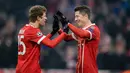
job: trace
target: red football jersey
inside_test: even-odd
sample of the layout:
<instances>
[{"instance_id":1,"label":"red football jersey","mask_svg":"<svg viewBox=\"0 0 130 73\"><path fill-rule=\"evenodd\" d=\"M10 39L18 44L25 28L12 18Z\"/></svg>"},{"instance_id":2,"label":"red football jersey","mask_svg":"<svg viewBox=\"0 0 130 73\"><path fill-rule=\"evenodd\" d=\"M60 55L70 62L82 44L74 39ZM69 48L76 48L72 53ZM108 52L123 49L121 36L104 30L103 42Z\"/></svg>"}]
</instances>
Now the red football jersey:
<instances>
[{"instance_id":1,"label":"red football jersey","mask_svg":"<svg viewBox=\"0 0 130 73\"><path fill-rule=\"evenodd\" d=\"M100 39L100 31L98 27L94 24L92 24L89 26L85 27L81 29L82 28L78 28L74 26L71 24L68 25L71 31L73 32L71 38L72 38L78 41L78 58L76 66L76 73L98 73L98 69L96 61L97 56L98 52L98 47ZM68 39L70 39L70 34L69 37Z\"/></svg>"},{"instance_id":2,"label":"red football jersey","mask_svg":"<svg viewBox=\"0 0 130 73\"><path fill-rule=\"evenodd\" d=\"M91 25L91 26L83 28L83 30L85 30L90 33L90 38L86 38L86 39L78 37L79 42L78 43L78 56L77 69L77 73L98 73L98 69L96 61L97 56L98 52L98 48L100 37L100 32L97 26L95 25ZM79 72L78 70L79 68Z\"/></svg>"},{"instance_id":3,"label":"red football jersey","mask_svg":"<svg viewBox=\"0 0 130 73\"><path fill-rule=\"evenodd\" d=\"M25 25L24 27L20 29L18 36L18 61L16 69L16 73L41 73L40 64L39 66L40 52L40 45L39 45L40 43L46 36L42 34L43 33L39 30L41 29L35 28L33 26L29 25Z\"/></svg>"}]
</instances>

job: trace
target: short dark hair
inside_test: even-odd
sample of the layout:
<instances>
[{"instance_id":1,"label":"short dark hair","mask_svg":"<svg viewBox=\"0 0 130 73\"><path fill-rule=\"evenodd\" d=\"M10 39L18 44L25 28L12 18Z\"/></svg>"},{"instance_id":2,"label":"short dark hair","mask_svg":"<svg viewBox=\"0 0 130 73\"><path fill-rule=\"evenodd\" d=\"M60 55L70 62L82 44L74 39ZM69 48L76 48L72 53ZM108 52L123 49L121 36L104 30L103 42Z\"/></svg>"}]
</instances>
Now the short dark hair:
<instances>
[{"instance_id":1,"label":"short dark hair","mask_svg":"<svg viewBox=\"0 0 130 73\"><path fill-rule=\"evenodd\" d=\"M74 9L75 13L77 11L79 11L82 15L87 14L89 19L90 19L91 13L91 11L89 7L85 5L80 5L82 6L78 6Z\"/></svg>"},{"instance_id":2,"label":"short dark hair","mask_svg":"<svg viewBox=\"0 0 130 73\"><path fill-rule=\"evenodd\" d=\"M29 10L29 21L31 22L35 22L36 21L38 16L40 17L44 14L42 13L47 11L47 10L44 6L38 5L34 5L36 6L32 6Z\"/></svg>"}]
</instances>

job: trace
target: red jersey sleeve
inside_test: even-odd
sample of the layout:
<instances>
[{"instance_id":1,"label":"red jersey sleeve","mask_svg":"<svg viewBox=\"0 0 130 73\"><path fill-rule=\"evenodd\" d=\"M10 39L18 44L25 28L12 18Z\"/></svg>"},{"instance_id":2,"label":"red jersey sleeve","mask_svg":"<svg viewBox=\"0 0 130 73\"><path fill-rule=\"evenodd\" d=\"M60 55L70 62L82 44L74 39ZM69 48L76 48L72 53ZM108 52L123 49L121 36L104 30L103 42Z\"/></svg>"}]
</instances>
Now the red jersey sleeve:
<instances>
[{"instance_id":1,"label":"red jersey sleeve","mask_svg":"<svg viewBox=\"0 0 130 73\"><path fill-rule=\"evenodd\" d=\"M74 34L66 34L66 37L63 39L66 41L70 41L75 39L73 35ZM64 31L61 29L57 32L60 34Z\"/></svg>"},{"instance_id":2,"label":"red jersey sleeve","mask_svg":"<svg viewBox=\"0 0 130 73\"><path fill-rule=\"evenodd\" d=\"M100 32L97 26L95 25L93 25L88 28L83 30L87 30L85 31L89 32L90 36L88 39L90 40L93 39L99 39L100 38L99 35L100 37Z\"/></svg>"},{"instance_id":3,"label":"red jersey sleeve","mask_svg":"<svg viewBox=\"0 0 130 73\"><path fill-rule=\"evenodd\" d=\"M77 36L81 38L85 38L89 39L96 38L97 34L98 36L99 31L96 25L93 25L88 28L83 29L75 27L74 25L70 24L68 24L69 27L72 32Z\"/></svg>"},{"instance_id":4,"label":"red jersey sleeve","mask_svg":"<svg viewBox=\"0 0 130 73\"><path fill-rule=\"evenodd\" d=\"M51 48L53 48L63 40L66 36L66 34L64 32L62 33L57 37L51 40L47 37L44 38L41 43Z\"/></svg>"}]
</instances>

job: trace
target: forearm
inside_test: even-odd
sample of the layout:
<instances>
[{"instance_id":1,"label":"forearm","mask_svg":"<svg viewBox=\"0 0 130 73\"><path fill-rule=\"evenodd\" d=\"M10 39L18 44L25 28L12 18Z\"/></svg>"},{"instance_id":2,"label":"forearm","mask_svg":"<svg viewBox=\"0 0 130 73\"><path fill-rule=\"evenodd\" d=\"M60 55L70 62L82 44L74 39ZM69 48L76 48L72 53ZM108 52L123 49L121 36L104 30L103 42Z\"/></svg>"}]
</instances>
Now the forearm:
<instances>
[{"instance_id":1,"label":"forearm","mask_svg":"<svg viewBox=\"0 0 130 73\"><path fill-rule=\"evenodd\" d=\"M69 41L73 40L73 39L71 35L72 34L65 34L66 36L64 39L64 41ZM60 34L64 31L61 29L57 32Z\"/></svg>"},{"instance_id":2,"label":"forearm","mask_svg":"<svg viewBox=\"0 0 130 73\"><path fill-rule=\"evenodd\" d=\"M68 26L71 31L77 36L83 38L85 38L88 37L86 38L90 37L90 33L86 30L81 29L76 27L73 25L69 23Z\"/></svg>"},{"instance_id":3,"label":"forearm","mask_svg":"<svg viewBox=\"0 0 130 73\"><path fill-rule=\"evenodd\" d=\"M65 37L65 33L61 33L59 36L52 40L51 40L47 37L42 40L42 44L43 44L51 48L53 48L62 41Z\"/></svg>"},{"instance_id":4,"label":"forearm","mask_svg":"<svg viewBox=\"0 0 130 73\"><path fill-rule=\"evenodd\" d=\"M53 35L49 33L46 37L51 38L52 36Z\"/></svg>"}]
</instances>

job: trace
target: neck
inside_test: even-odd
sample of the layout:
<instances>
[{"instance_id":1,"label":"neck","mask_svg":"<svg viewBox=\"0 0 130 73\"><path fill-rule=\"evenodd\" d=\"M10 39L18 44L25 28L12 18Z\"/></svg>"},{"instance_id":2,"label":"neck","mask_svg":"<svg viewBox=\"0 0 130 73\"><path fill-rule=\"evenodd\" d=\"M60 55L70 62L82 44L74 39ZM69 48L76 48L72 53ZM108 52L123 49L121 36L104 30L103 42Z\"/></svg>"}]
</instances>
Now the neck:
<instances>
[{"instance_id":1,"label":"neck","mask_svg":"<svg viewBox=\"0 0 130 73\"><path fill-rule=\"evenodd\" d=\"M85 21L83 28L88 26L92 24L90 20L89 19L86 23Z\"/></svg>"},{"instance_id":2,"label":"neck","mask_svg":"<svg viewBox=\"0 0 130 73\"><path fill-rule=\"evenodd\" d=\"M29 24L35 28L39 28L39 24L36 22L38 21L34 22L30 22Z\"/></svg>"}]
</instances>

